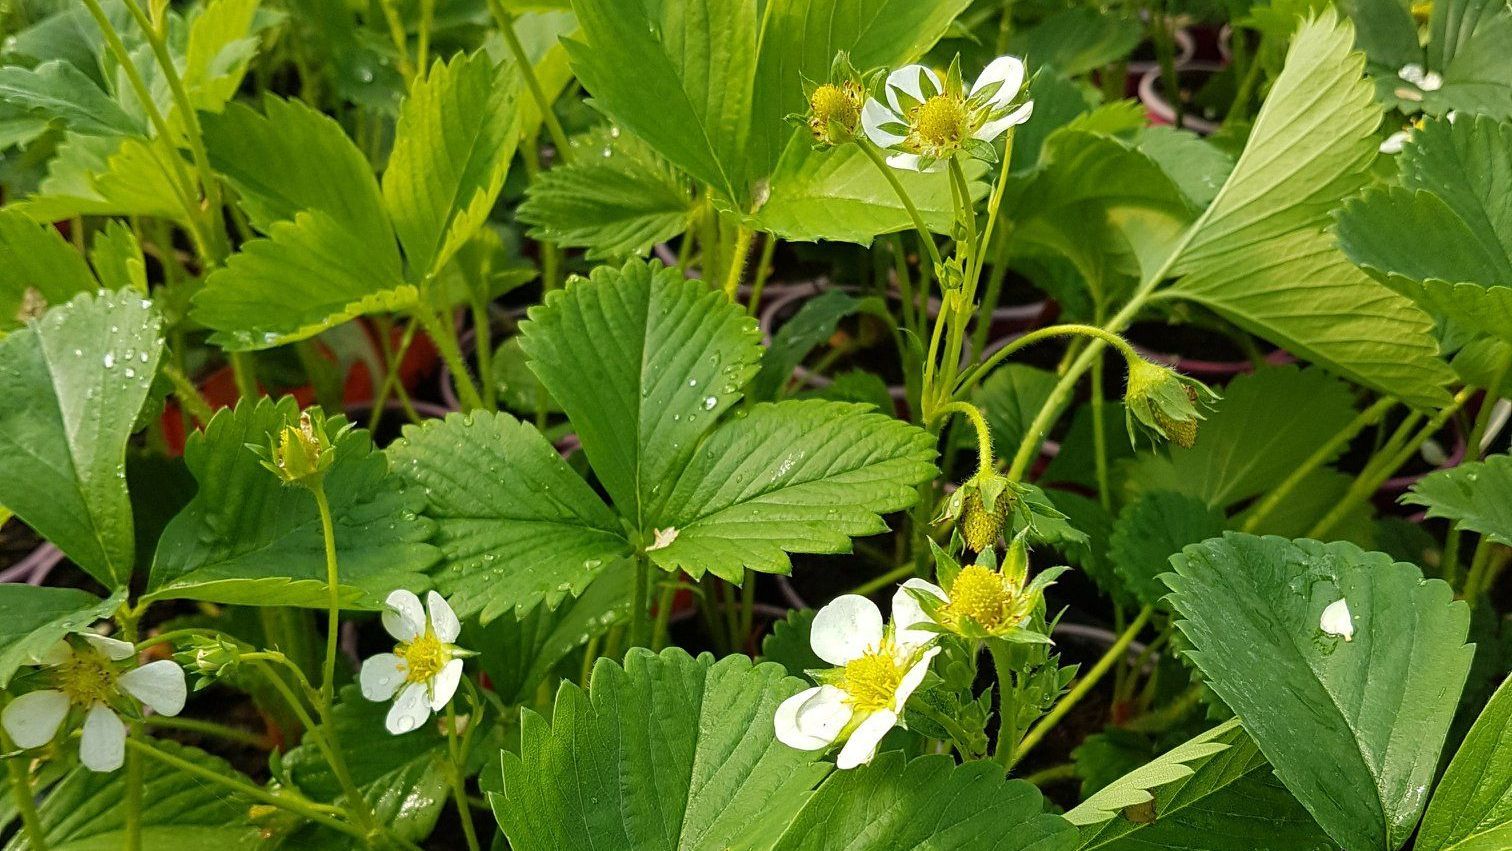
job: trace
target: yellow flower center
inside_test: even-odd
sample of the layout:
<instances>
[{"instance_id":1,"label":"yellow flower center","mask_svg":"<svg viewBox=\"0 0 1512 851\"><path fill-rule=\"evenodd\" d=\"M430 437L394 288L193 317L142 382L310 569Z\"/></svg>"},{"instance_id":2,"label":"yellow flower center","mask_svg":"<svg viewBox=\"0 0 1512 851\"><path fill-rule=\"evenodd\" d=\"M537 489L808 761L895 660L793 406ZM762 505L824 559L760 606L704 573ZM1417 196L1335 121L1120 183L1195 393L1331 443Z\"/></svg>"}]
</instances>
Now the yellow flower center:
<instances>
[{"instance_id":1,"label":"yellow flower center","mask_svg":"<svg viewBox=\"0 0 1512 851\"><path fill-rule=\"evenodd\" d=\"M401 645L395 652L404 659L407 667L406 678L408 682L416 683L429 681L437 675L451 659L451 654L447 646L428 628L425 633L406 645Z\"/></svg>"},{"instance_id":2,"label":"yellow flower center","mask_svg":"<svg viewBox=\"0 0 1512 851\"><path fill-rule=\"evenodd\" d=\"M848 695L851 703L857 712L872 712L891 708L905 672L903 666L899 665L891 647L885 645L881 650L852 660L845 665L841 687Z\"/></svg>"},{"instance_id":3,"label":"yellow flower center","mask_svg":"<svg viewBox=\"0 0 1512 851\"><path fill-rule=\"evenodd\" d=\"M113 664L103 655L92 649L77 649L57 669L59 689L76 705L86 707L99 703L108 703L116 693L117 673Z\"/></svg>"},{"instance_id":4,"label":"yellow flower center","mask_svg":"<svg viewBox=\"0 0 1512 851\"><path fill-rule=\"evenodd\" d=\"M842 85L826 84L815 89L810 99L810 127L817 139L833 143L839 141L830 138L830 124L836 124L848 131L854 131L859 118L860 89L852 83Z\"/></svg>"},{"instance_id":5,"label":"yellow flower center","mask_svg":"<svg viewBox=\"0 0 1512 851\"><path fill-rule=\"evenodd\" d=\"M915 109L911 117L913 131L924 149L936 153L943 153L960 145L967 135L967 116L964 104L960 99L943 93L931 97Z\"/></svg>"},{"instance_id":6,"label":"yellow flower center","mask_svg":"<svg viewBox=\"0 0 1512 851\"><path fill-rule=\"evenodd\" d=\"M942 608L948 620L957 623L968 616L981 627L990 631L1010 625L1016 597L1001 575L981 565L970 565L961 570L950 590L950 601Z\"/></svg>"}]
</instances>

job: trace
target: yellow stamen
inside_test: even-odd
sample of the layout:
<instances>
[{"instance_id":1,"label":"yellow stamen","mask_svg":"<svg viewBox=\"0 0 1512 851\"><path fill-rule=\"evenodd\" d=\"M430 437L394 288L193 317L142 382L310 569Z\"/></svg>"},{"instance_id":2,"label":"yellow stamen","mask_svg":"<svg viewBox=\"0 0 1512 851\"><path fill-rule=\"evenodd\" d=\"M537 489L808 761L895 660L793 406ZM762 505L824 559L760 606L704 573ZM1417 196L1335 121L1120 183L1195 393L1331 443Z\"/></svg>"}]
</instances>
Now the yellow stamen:
<instances>
[{"instance_id":1,"label":"yellow stamen","mask_svg":"<svg viewBox=\"0 0 1512 851\"><path fill-rule=\"evenodd\" d=\"M969 617L981 627L990 631L1011 625L1016 601L1014 591L1001 575L981 565L969 565L961 570L950 590L950 600L943 608L943 613L948 620L958 624L965 618Z\"/></svg>"},{"instance_id":2,"label":"yellow stamen","mask_svg":"<svg viewBox=\"0 0 1512 851\"><path fill-rule=\"evenodd\" d=\"M835 144L843 140L831 138L831 124L838 125L848 133L854 131L859 119L861 96L860 88L850 82L843 85L827 84L817 87L810 99L810 127L817 140Z\"/></svg>"},{"instance_id":3,"label":"yellow stamen","mask_svg":"<svg viewBox=\"0 0 1512 851\"><path fill-rule=\"evenodd\" d=\"M873 712L884 709L891 709L905 670L898 662L890 646L884 646L880 651L864 655L845 664L841 687L848 695L856 712Z\"/></svg>"},{"instance_id":4,"label":"yellow stamen","mask_svg":"<svg viewBox=\"0 0 1512 851\"><path fill-rule=\"evenodd\" d=\"M910 117L912 128L920 147L927 153L942 154L959 146L968 134L967 115L964 103L958 98L945 94L940 94L932 97L916 108Z\"/></svg>"},{"instance_id":5,"label":"yellow stamen","mask_svg":"<svg viewBox=\"0 0 1512 851\"><path fill-rule=\"evenodd\" d=\"M413 683L426 682L434 678L452 658L447 646L428 628L425 633L406 645L399 645L395 653L403 658L407 666L406 677L407 681Z\"/></svg>"},{"instance_id":6,"label":"yellow stamen","mask_svg":"<svg viewBox=\"0 0 1512 851\"><path fill-rule=\"evenodd\" d=\"M107 703L116 693L117 673L113 664L103 655L92 649L77 649L57 669L59 687L74 705L86 707L99 703Z\"/></svg>"}]
</instances>

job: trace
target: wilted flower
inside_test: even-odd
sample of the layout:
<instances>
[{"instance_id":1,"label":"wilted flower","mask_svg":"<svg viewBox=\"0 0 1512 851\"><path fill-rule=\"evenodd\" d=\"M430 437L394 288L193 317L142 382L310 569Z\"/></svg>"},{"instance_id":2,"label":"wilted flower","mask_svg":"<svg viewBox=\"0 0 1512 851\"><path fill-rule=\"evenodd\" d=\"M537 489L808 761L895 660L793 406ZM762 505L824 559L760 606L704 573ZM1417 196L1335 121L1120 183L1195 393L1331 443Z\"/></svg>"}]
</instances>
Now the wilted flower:
<instances>
[{"instance_id":1,"label":"wilted flower","mask_svg":"<svg viewBox=\"0 0 1512 851\"><path fill-rule=\"evenodd\" d=\"M35 661L52 687L28 692L9 703L0 715L0 723L18 748L36 748L51 742L70 714L83 715L79 757L84 766L95 772L112 772L123 764L127 729L118 712L140 713L130 702L131 697L162 715L176 716L186 703L187 689L184 673L177 664L166 659L124 670L121 663L135 655L133 644L92 633L81 633L79 646L62 640Z\"/></svg>"},{"instance_id":2,"label":"wilted flower","mask_svg":"<svg viewBox=\"0 0 1512 851\"><path fill-rule=\"evenodd\" d=\"M908 65L890 73L884 86L887 105L869 98L862 109L862 125L867 137L878 146L893 153L886 161L895 168L928 171L938 162L965 150L989 160L993 155L989 144L1010 127L1027 121L1032 113L1033 101L1018 102L1025 76L1024 65L1017 57L1001 56L984 68L967 94L964 90L955 64L944 81L931 69L922 65Z\"/></svg>"},{"instance_id":3,"label":"wilted flower","mask_svg":"<svg viewBox=\"0 0 1512 851\"><path fill-rule=\"evenodd\" d=\"M867 598L854 594L840 596L817 612L811 627L811 647L821 659L839 667L812 673L820 684L789 698L778 707L774 720L777 738L785 744L803 750L823 750L839 740L845 742L836 760L837 768L848 769L871 761L881 740L900 720L906 702L922 681L939 648L932 645L936 635L928 630L914 630L901 625L897 616L900 611L911 618L918 608L904 590L894 596L895 622L885 627L879 609Z\"/></svg>"},{"instance_id":4,"label":"wilted flower","mask_svg":"<svg viewBox=\"0 0 1512 851\"><path fill-rule=\"evenodd\" d=\"M829 80L822 84L805 83L804 89L808 104L808 113L799 117L806 123L820 147L844 145L852 140L858 127L863 102L865 98L865 83L850 62L847 53L841 52L835 57Z\"/></svg>"},{"instance_id":5,"label":"wilted flower","mask_svg":"<svg viewBox=\"0 0 1512 851\"><path fill-rule=\"evenodd\" d=\"M323 414L306 410L300 413L298 425L286 425L268 446L248 445L262 457L262 465L280 478L284 484L313 486L322 479L334 461L335 451L326 433Z\"/></svg>"},{"instance_id":6,"label":"wilted flower","mask_svg":"<svg viewBox=\"0 0 1512 851\"><path fill-rule=\"evenodd\" d=\"M1203 418L1198 406L1219 398L1216 394L1200 382L1181 375L1170 368L1139 358L1130 361L1127 390L1125 396L1126 423L1133 441L1136 421L1149 431L1184 448L1191 448L1195 443L1199 423Z\"/></svg>"},{"instance_id":7,"label":"wilted flower","mask_svg":"<svg viewBox=\"0 0 1512 851\"><path fill-rule=\"evenodd\" d=\"M1002 533L1006 519L1018 495L1011 482L1004 476L989 468L980 470L955 490L950 496L936 523L956 520L968 549L979 552L993 545Z\"/></svg>"},{"instance_id":8,"label":"wilted flower","mask_svg":"<svg viewBox=\"0 0 1512 851\"><path fill-rule=\"evenodd\" d=\"M433 712L443 709L454 695L461 681L464 657L472 654L453 644L461 630L460 622L447 602L435 591L428 592L425 607L414 593L401 589L393 592L386 598L382 621L387 630L399 643L393 652L375 655L364 662L359 677L362 695L373 702L395 699L386 719L386 728L393 734L404 734L419 728Z\"/></svg>"},{"instance_id":9,"label":"wilted flower","mask_svg":"<svg viewBox=\"0 0 1512 851\"><path fill-rule=\"evenodd\" d=\"M1346 642L1352 641L1354 630L1353 620L1347 602L1344 598L1340 598L1325 608L1320 617L1320 629L1326 634L1343 637Z\"/></svg>"}]
</instances>

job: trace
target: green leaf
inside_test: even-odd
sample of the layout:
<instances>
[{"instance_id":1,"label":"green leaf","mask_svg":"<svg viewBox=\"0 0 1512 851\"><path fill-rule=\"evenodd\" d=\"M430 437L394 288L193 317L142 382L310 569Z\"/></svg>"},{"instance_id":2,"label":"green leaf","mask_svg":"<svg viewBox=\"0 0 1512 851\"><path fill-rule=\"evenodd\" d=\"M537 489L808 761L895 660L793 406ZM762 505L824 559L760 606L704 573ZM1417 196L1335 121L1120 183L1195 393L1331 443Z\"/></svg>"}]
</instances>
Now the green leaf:
<instances>
[{"instance_id":1,"label":"green leaf","mask_svg":"<svg viewBox=\"0 0 1512 851\"><path fill-rule=\"evenodd\" d=\"M941 755L924 756L907 762L900 752L882 752L870 765L832 774L808 802L774 847L779 851L903 851L926 848L936 851L989 849L1006 850L1060 851L1076 847L1076 831L1063 817L1045 812L1045 803L1036 788L1020 780L1005 780L1000 766L984 761L956 765L952 757Z\"/></svg>"},{"instance_id":2,"label":"green leaf","mask_svg":"<svg viewBox=\"0 0 1512 851\"><path fill-rule=\"evenodd\" d=\"M96 234L88 257L102 287L111 290L132 289L142 294L148 293L146 261L139 242L129 226L118 220L111 220Z\"/></svg>"},{"instance_id":3,"label":"green leaf","mask_svg":"<svg viewBox=\"0 0 1512 851\"><path fill-rule=\"evenodd\" d=\"M1320 370L1288 366L1263 369L1237 378L1225 388L1224 395L1200 427L1196 444L1190 449L1171 447L1169 461L1145 455L1137 463L1144 473L1131 476L1131 484L1150 489L1164 488L1199 497L1214 507L1223 508L1259 495L1281 483L1315 451L1324 445L1355 418L1354 400L1347 386Z\"/></svg>"},{"instance_id":4,"label":"green leaf","mask_svg":"<svg viewBox=\"0 0 1512 851\"><path fill-rule=\"evenodd\" d=\"M96 622L114 615L124 598L124 589L106 599L78 589L0 583L0 688L6 687L18 669L31 664L66 635L86 630Z\"/></svg>"},{"instance_id":5,"label":"green leaf","mask_svg":"<svg viewBox=\"0 0 1512 851\"><path fill-rule=\"evenodd\" d=\"M223 113L202 115L205 143L211 162L239 194L240 206L254 227L267 234L275 222L293 221L298 213L312 210L327 214L334 222L367 244L363 253L384 256L386 267L398 268L397 249L377 181L366 158L336 121L298 100L286 100L269 95L264 97L262 114L243 104L230 104Z\"/></svg>"},{"instance_id":6,"label":"green leaf","mask_svg":"<svg viewBox=\"0 0 1512 851\"><path fill-rule=\"evenodd\" d=\"M768 0L763 16L753 98L750 143L746 152L747 175L754 180L771 174L794 132L785 117L807 112L803 81L828 82L834 58L843 50L857 69L894 68L917 60L944 35L953 21L970 5L968 0L944 0L922 3L911 0Z\"/></svg>"},{"instance_id":7,"label":"green leaf","mask_svg":"<svg viewBox=\"0 0 1512 851\"><path fill-rule=\"evenodd\" d=\"M1142 494L1123 508L1118 517L1109 544L1109 556L1120 577L1143 605L1162 605L1167 589L1156 577L1170 569L1169 558L1187 546L1221 535L1225 528L1225 514L1201 499L1185 494L1168 491L1150 491Z\"/></svg>"},{"instance_id":8,"label":"green leaf","mask_svg":"<svg viewBox=\"0 0 1512 851\"><path fill-rule=\"evenodd\" d=\"M1427 516L1447 518L1459 524L1462 528L1477 532L1503 544L1512 545L1512 456L1502 454L1489 457L1479 462L1469 462L1430 474L1415 484L1409 493L1401 497L1404 503L1427 506Z\"/></svg>"},{"instance_id":9,"label":"green leaf","mask_svg":"<svg viewBox=\"0 0 1512 851\"><path fill-rule=\"evenodd\" d=\"M248 821L248 811L257 801L185 773L152 758L144 758L140 836L143 847L164 848L212 848L233 851L258 849L265 845L260 829ZM47 847L53 851L97 851L124 846L126 839L127 772L97 773L79 766L72 769L49 792L38 808ZM153 748L250 785L251 781L219 757L168 740L152 740ZM7 851L20 851L31 847L20 833L6 847Z\"/></svg>"},{"instance_id":10,"label":"green leaf","mask_svg":"<svg viewBox=\"0 0 1512 851\"><path fill-rule=\"evenodd\" d=\"M575 247L587 247L589 259L645 254L653 244L672 238L685 230L695 211L686 180L646 146L628 135L597 134L574 145L575 159L541 173L526 189L527 199L518 209L519 220L531 225L530 237Z\"/></svg>"},{"instance_id":11,"label":"green leaf","mask_svg":"<svg viewBox=\"0 0 1512 851\"><path fill-rule=\"evenodd\" d=\"M592 582L580 597L564 599L554 610L541 605L520 616L510 611L483 626L475 627L472 620L465 622L461 645L479 653L479 666L487 673L492 690L510 704L524 703L530 700L539 684L573 651L588 641L629 618L631 605L633 565L618 562Z\"/></svg>"},{"instance_id":12,"label":"green leaf","mask_svg":"<svg viewBox=\"0 0 1512 851\"><path fill-rule=\"evenodd\" d=\"M676 477L689 463L700 439L723 412L740 399L742 386L753 376L761 352L757 325L738 307L700 281L686 281L678 270L632 260L620 268L601 267L547 296L544 304L531 308L528 321L521 325L521 344L541 382L568 414L593 468L620 513L644 533Z\"/></svg>"},{"instance_id":13,"label":"green leaf","mask_svg":"<svg viewBox=\"0 0 1512 851\"><path fill-rule=\"evenodd\" d=\"M417 842L429 836L449 798L449 757L446 738L437 724L425 724L410 733L399 736L390 734L383 724L391 704L366 700L356 685L343 688L331 714L351 780L368 803L378 821L402 838ZM304 741L282 757L283 768L299 790L314 801L335 803L343 799L343 789L318 745L307 734ZM327 842L344 842L348 839L329 832L322 837Z\"/></svg>"},{"instance_id":14,"label":"green leaf","mask_svg":"<svg viewBox=\"0 0 1512 851\"><path fill-rule=\"evenodd\" d=\"M1256 119L1249 141L1223 188L1187 237L1173 270L1182 277L1169 292L1205 305L1246 330L1365 385L1420 407L1447 405L1451 370L1438 358L1429 318L1404 298L1379 285L1347 260L1324 229L1329 210L1364 184L1377 146L1375 131L1381 118L1369 85L1361 76L1363 57L1350 51L1354 28L1329 9L1304 24L1291 44L1286 63Z\"/></svg>"},{"instance_id":15,"label":"green leaf","mask_svg":"<svg viewBox=\"0 0 1512 851\"><path fill-rule=\"evenodd\" d=\"M798 751L775 741L772 719L779 703L805 686L774 664L754 665L744 656L693 658L677 647L658 654L634 647L622 667L604 658L597 663L587 692L567 681L559 690L550 722L529 710L522 714L520 753L503 754L504 791L489 796L503 831L516 851L577 848L712 849L759 846L771 840L792 817L827 770L816 752Z\"/></svg>"},{"instance_id":16,"label":"green leaf","mask_svg":"<svg viewBox=\"0 0 1512 851\"><path fill-rule=\"evenodd\" d=\"M1376 187L1350 201L1338 214L1339 243L1351 260L1387 285L1419 303L1425 310L1474 330L1512 341L1512 124L1497 124L1484 117L1468 116L1462 121L1433 120L1415 132L1401 154L1402 186Z\"/></svg>"},{"instance_id":17,"label":"green leaf","mask_svg":"<svg viewBox=\"0 0 1512 851\"><path fill-rule=\"evenodd\" d=\"M54 59L29 70L16 65L0 68L0 100L45 118L57 120L70 129L84 135L113 136L146 136L146 129L139 120L129 115L85 73L66 60Z\"/></svg>"},{"instance_id":18,"label":"green leaf","mask_svg":"<svg viewBox=\"0 0 1512 851\"><path fill-rule=\"evenodd\" d=\"M237 91L259 44L258 31L274 19L270 16L258 16L261 0L216 0L201 7L189 23L181 75L184 86L197 112L211 114L219 112Z\"/></svg>"},{"instance_id":19,"label":"green leaf","mask_svg":"<svg viewBox=\"0 0 1512 851\"><path fill-rule=\"evenodd\" d=\"M814 348L832 337L840 320L870 306L874 313L886 314L886 309L879 299L859 299L842 290L832 289L806 300L792 317L784 321L776 333L762 358L760 369L750 388L750 395L753 400L770 401L777 399L788 382L792 380L794 370Z\"/></svg>"},{"instance_id":20,"label":"green leaf","mask_svg":"<svg viewBox=\"0 0 1512 851\"><path fill-rule=\"evenodd\" d=\"M363 314L402 311L417 304L418 290L404 283L397 253L378 249L322 210L309 210L298 213L292 221L279 221L270 226L268 238L250 240L218 270L212 273L193 299L193 318L214 331L211 341L232 351L263 349L305 339Z\"/></svg>"},{"instance_id":21,"label":"green leaf","mask_svg":"<svg viewBox=\"0 0 1512 851\"><path fill-rule=\"evenodd\" d=\"M1435 115L1443 115L1458 109L1461 114L1483 114L1502 120L1512 119L1512 67L1504 60L1512 48L1512 11L1497 0L1450 0L1432 9L1429 25L1428 67L1443 70L1443 86L1437 91L1423 93L1423 110Z\"/></svg>"},{"instance_id":22,"label":"green leaf","mask_svg":"<svg viewBox=\"0 0 1512 851\"><path fill-rule=\"evenodd\" d=\"M536 429L503 413L456 415L407 428L387 452L398 475L415 492L425 493L424 514L436 523L435 543L444 555L434 580L461 617L478 614L485 623L511 610L518 617L542 602L553 609L566 594L580 595L597 576L631 552L617 518Z\"/></svg>"},{"instance_id":23,"label":"green leaf","mask_svg":"<svg viewBox=\"0 0 1512 851\"><path fill-rule=\"evenodd\" d=\"M1512 680L1504 680L1471 729L1444 775L1426 812L1415 846L1420 851L1492 851L1512 845Z\"/></svg>"},{"instance_id":24,"label":"green leaf","mask_svg":"<svg viewBox=\"0 0 1512 851\"><path fill-rule=\"evenodd\" d=\"M1024 364L1010 362L992 372L972 393L972 401L982 409L988 421L996 452L1009 455L1016 451L1042 406L1049 398L1057 382L1057 376L1051 372Z\"/></svg>"},{"instance_id":25,"label":"green leaf","mask_svg":"<svg viewBox=\"0 0 1512 851\"><path fill-rule=\"evenodd\" d=\"M47 305L60 305L79 293L90 292L97 286L94 276L80 255L51 224L39 224L15 210L0 208L0 333L20 327L24 322L21 312L27 298L27 289L35 289Z\"/></svg>"},{"instance_id":26,"label":"green leaf","mask_svg":"<svg viewBox=\"0 0 1512 851\"><path fill-rule=\"evenodd\" d=\"M83 294L49 312L39 321L0 340L0 397L8 401L0 409L0 502L111 590L128 582L135 558L132 512L125 481L125 448L155 375L162 347L161 320L149 302L134 293Z\"/></svg>"},{"instance_id":27,"label":"green leaf","mask_svg":"<svg viewBox=\"0 0 1512 851\"><path fill-rule=\"evenodd\" d=\"M437 274L455 252L482 226L497 199L517 144L516 76L510 69L496 70L485 52L457 56L448 64L438 60L423 79L417 79L399 112L394 147L382 180L383 196L414 279Z\"/></svg>"},{"instance_id":28,"label":"green leaf","mask_svg":"<svg viewBox=\"0 0 1512 851\"><path fill-rule=\"evenodd\" d=\"M1205 851L1293 851L1334 848L1315 821L1275 777L1262 754L1234 719L1193 739L1113 784L1128 794L1104 798L1094 807L1090 799L1067 814L1068 820L1083 825L1079 849L1201 848ZM1151 818L1117 818L1118 808L1152 806ZM1094 810L1097 820L1087 823Z\"/></svg>"},{"instance_id":29,"label":"green leaf","mask_svg":"<svg viewBox=\"0 0 1512 851\"><path fill-rule=\"evenodd\" d=\"M140 138L110 137L91 137L70 133L59 147L36 194L8 205L40 222L52 222L83 215L159 217L182 224L186 221L184 209L176 199L171 161L165 160L161 149Z\"/></svg>"},{"instance_id":30,"label":"green leaf","mask_svg":"<svg viewBox=\"0 0 1512 851\"><path fill-rule=\"evenodd\" d=\"M323 538L315 501L306 489L283 485L248 446L266 446L286 426L297 423L300 408L292 396L275 401L265 398L219 411L203 430L189 436L183 458L200 487L192 502L169 523L158 543L145 599L182 598L243 605L325 607L329 604ZM333 518L342 602L349 608L380 610L386 595L398 587L421 591L431 583L425 572L437 560L437 549L427 543L434 524L417 514L424 505L424 495L390 472L385 455L375 450L367 431L346 429L345 418L337 416L324 421L337 458L323 481Z\"/></svg>"},{"instance_id":31,"label":"green leaf","mask_svg":"<svg viewBox=\"0 0 1512 851\"><path fill-rule=\"evenodd\" d=\"M803 678L808 670L817 670L830 666L814 653L810 640L812 623L816 613L815 609L790 609L784 619L773 623L771 631L762 641L762 658L783 666L791 676Z\"/></svg>"},{"instance_id":32,"label":"green leaf","mask_svg":"<svg viewBox=\"0 0 1512 851\"><path fill-rule=\"evenodd\" d=\"M570 0L529 4L519 4L506 0L505 6L521 5L525 9L514 17L515 33L548 102L554 102L573 79L563 41L579 30L576 18L569 10ZM520 97L517 101L519 131L522 138L536 138L544 120L534 97ZM513 67L514 60L500 32L489 34L485 47L497 63Z\"/></svg>"},{"instance_id":33,"label":"green leaf","mask_svg":"<svg viewBox=\"0 0 1512 851\"><path fill-rule=\"evenodd\" d=\"M913 223L887 180L857 146L816 150L806 129L794 131L770 178L768 191L751 216L751 224L787 241L831 240L869 245L877 235L912 229ZM947 173L926 174L893 170L895 175L916 205L927 227L938 233L948 233L955 217ZM975 163L966 166L967 177L974 178L984 169ZM974 198L986 192L984 184L972 181Z\"/></svg>"},{"instance_id":34,"label":"green leaf","mask_svg":"<svg viewBox=\"0 0 1512 851\"><path fill-rule=\"evenodd\" d=\"M1415 828L1474 650L1464 643L1470 613L1442 580L1424 580L1417 568L1342 542L1332 543L1232 534L1189 547L1173 560L1177 573L1165 575L1180 630L1192 646L1185 656L1201 670L1209 686L1233 709L1283 782L1336 841L1349 849L1398 849ZM1352 641L1324 633L1319 623L1324 609L1344 598L1355 626Z\"/></svg>"},{"instance_id":35,"label":"green leaf","mask_svg":"<svg viewBox=\"0 0 1512 851\"><path fill-rule=\"evenodd\" d=\"M792 569L787 553L834 553L850 551L850 538L883 532L888 528L880 515L907 508L917 499L917 485L935 476L935 444L928 432L861 405L813 400L760 404L716 429L702 443L650 518L653 528L676 531L670 543L648 554L666 570L681 569L696 577L708 570L730 581L740 581L743 568L786 574Z\"/></svg>"},{"instance_id":36,"label":"green leaf","mask_svg":"<svg viewBox=\"0 0 1512 851\"><path fill-rule=\"evenodd\" d=\"M1070 8L1050 14L1034 26L1013 33L1008 45L1008 53L1029 58L1037 68L1047 66L1067 77L1076 77L1119 60L1126 59L1140 41L1142 29L1138 21L1128 14L1106 13L1090 8Z\"/></svg>"},{"instance_id":37,"label":"green leaf","mask_svg":"<svg viewBox=\"0 0 1512 851\"><path fill-rule=\"evenodd\" d=\"M643 140L671 162L743 209L750 188L742 182L743 156L751 120L752 86L757 64L758 0L574 0L573 7L581 25L581 39L565 41L573 69L599 108L621 126Z\"/></svg>"}]
</instances>

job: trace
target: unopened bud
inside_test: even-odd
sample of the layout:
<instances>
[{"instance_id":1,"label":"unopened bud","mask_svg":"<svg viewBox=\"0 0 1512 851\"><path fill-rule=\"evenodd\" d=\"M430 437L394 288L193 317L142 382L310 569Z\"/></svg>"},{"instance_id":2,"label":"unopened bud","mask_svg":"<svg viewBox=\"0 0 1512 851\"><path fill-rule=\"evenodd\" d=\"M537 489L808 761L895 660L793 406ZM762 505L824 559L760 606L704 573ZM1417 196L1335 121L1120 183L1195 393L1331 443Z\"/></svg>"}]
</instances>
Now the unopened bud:
<instances>
[{"instance_id":1,"label":"unopened bud","mask_svg":"<svg viewBox=\"0 0 1512 851\"><path fill-rule=\"evenodd\" d=\"M301 412L297 425L286 425L267 448L255 447L263 457L262 465L274 473L286 484L313 485L321 479L334 461L335 452L324 427L324 419L317 410L314 414L307 410Z\"/></svg>"},{"instance_id":2,"label":"unopened bud","mask_svg":"<svg viewBox=\"0 0 1512 851\"><path fill-rule=\"evenodd\" d=\"M1007 478L994 472L982 471L963 483L951 496L937 522L955 519L966 545L972 551L980 552L994 545L1003 531L1006 519L1016 497Z\"/></svg>"},{"instance_id":3,"label":"unopened bud","mask_svg":"<svg viewBox=\"0 0 1512 851\"><path fill-rule=\"evenodd\" d=\"M1126 420L1132 442L1137 423L1153 434L1168 440L1183 448L1190 448L1195 444L1199 424L1203 417L1200 407L1219 397L1200 382L1181 375L1167 367L1139 359L1131 364L1125 398Z\"/></svg>"}]
</instances>

